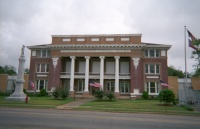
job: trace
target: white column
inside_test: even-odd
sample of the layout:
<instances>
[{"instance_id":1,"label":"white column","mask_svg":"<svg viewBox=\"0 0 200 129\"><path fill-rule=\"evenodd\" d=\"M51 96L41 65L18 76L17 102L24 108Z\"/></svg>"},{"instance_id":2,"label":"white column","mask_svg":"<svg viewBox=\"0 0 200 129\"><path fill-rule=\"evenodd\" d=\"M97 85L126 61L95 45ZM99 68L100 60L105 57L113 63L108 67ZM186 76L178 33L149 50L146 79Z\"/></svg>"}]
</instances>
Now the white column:
<instances>
[{"instance_id":1,"label":"white column","mask_svg":"<svg viewBox=\"0 0 200 129\"><path fill-rule=\"evenodd\" d=\"M89 61L90 57L89 56L85 56L86 61L85 70L85 87L84 92L88 92L89 78Z\"/></svg>"},{"instance_id":2,"label":"white column","mask_svg":"<svg viewBox=\"0 0 200 129\"><path fill-rule=\"evenodd\" d=\"M115 92L119 92L119 59L120 57L119 56L115 56Z\"/></svg>"},{"instance_id":3,"label":"white column","mask_svg":"<svg viewBox=\"0 0 200 129\"><path fill-rule=\"evenodd\" d=\"M71 60L71 66L70 79L70 91L74 91L74 74L75 66L74 68L75 64L75 56L70 56Z\"/></svg>"},{"instance_id":4,"label":"white column","mask_svg":"<svg viewBox=\"0 0 200 129\"><path fill-rule=\"evenodd\" d=\"M104 58L106 57L103 56L98 57L101 59L100 66L100 82L102 90L103 90L104 82Z\"/></svg>"}]
</instances>

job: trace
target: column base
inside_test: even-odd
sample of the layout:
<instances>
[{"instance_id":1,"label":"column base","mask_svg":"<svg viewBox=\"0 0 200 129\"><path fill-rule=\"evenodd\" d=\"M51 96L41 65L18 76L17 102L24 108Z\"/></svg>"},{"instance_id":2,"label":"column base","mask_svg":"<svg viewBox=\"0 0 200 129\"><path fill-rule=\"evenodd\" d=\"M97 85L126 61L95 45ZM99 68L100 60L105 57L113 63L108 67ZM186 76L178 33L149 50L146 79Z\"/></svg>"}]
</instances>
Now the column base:
<instances>
[{"instance_id":1,"label":"column base","mask_svg":"<svg viewBox=\"0 0 200 129\"><path fill-rule=\"evenodd\" d=\"M89 98L90 97L90 93L88 92L83 92L83 97L85 98Z\"/></svg>"},{"instance_id":2,"label":"column base","mask_svg":"<svg viewBox=\"0 0 200 129\"><path fill-rule=\"evenodd\" d=\"M114 95L115 95L115 99L119 99L120 95L120 93L119 92L115 92Z\"/></svg>"},{"instance_id":3,"label":"column base","mask_svg":"<svg viewBox=\"0 0 200 129\"><path fill-rule=\"evenodd\" d=\"M70 93L69 97L74 97L75 96L75 92L74 91L70 91Z\"/></svg>"}]
</instances>

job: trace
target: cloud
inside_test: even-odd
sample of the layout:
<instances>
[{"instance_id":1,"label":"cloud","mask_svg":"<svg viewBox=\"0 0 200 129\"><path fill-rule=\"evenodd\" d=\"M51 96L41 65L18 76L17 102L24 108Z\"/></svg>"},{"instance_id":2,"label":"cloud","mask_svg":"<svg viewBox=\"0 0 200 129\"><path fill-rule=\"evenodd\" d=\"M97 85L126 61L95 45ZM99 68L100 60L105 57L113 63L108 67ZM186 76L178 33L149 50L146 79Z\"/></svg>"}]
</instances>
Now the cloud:
<instances>
[{"instance_id":1,"label":"cloud","mask_svg":"<svg viewBox=\"0 0 200 129\"><path fill-rule=\"evenodd\" d=\"M13 65L17 67L21 48L23 44L27 46L42 44L47 44L51 43L51 35L84 34L115 34L142 33L142 41L146 42L172 45L172 47L168 52L168 64L184 70L184 26L186 25L189 30L197 37L199 38L200 32L199 30L200 26L200 7L199 9L200 1L198 0L164 0L166 1L154 0L149 1L147 0L103 0L99 1L89 0L46 0L34 1L20 0L16 1L10 0L0 0L0 65ZM192 64L194 64L194 60L189 59L192 50L187 46L188 67L188 71L192 72L193 70ZM29 61L30 52L27 48L25 51L26 55L26 67L29 67L30 59Z\"/></svg>"}]
</instances>

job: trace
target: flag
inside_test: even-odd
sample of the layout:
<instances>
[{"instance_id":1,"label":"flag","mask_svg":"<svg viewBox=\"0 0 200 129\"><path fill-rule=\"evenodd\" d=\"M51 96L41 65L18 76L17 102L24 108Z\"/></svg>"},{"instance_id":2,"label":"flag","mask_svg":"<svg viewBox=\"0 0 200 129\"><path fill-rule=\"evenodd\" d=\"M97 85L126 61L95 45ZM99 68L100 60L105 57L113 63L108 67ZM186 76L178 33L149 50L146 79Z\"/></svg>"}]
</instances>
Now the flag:
<instances>
[{"instance_id":1,"label":"flag","mask_svg":"<svg viewBox=\"0 0 200 129\"><path fill-rule=\"evenodd\" d=\"M101 84L100 84L96 82L92 82L88 84L91 86L93 86L98 88L101 87Z\"/></svg>"},{"instance_id":2,"label":"flag","mask_svg":"<svg viewBox=\"0 0 200 129\"><path fill-rule=\"evenodd\" d=\"M35 86L33 82L29 80L29 85L30 85L32 90L34 90Z\"/></svg>"},{"instance_id":3,"label":"flag","mask_svg":"<svg viewBox=\"0 0 200 129\"><path fill-rule=\"evenodd\" d=\"M198 49L196 46L191 43L196 39L189 30L187 30L188 34L188 39L189 47L190 47L196 50Z\"/></svg>"},{"instance_id":4,"label":"flag","mask_svg":"<svg viewBox=\"0 0 200 129\"><path fill-rule=\"evenodd\" d=\"M161 80L160 79L161 86L166 87L173 88L165 82Z\"/></svg>"}]
</instances>

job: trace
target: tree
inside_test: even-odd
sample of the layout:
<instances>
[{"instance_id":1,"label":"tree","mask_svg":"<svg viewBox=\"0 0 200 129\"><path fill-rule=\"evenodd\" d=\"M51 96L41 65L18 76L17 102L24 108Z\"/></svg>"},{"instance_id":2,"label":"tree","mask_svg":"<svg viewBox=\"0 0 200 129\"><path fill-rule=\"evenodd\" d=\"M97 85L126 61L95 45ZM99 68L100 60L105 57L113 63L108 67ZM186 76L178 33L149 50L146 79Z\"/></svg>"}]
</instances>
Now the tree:
<instances>
[{"instance_id":1,"label":"tree","mask_svg":"<svg viewBox=\"0 0 200 129\"><path fill-rule=\"evenodd\" d=\"M27 68L25 68L24 72L25 74L29 74L29 69Z\"/></svg>"},{"instance_id":2,"label":"tree","mask_svg":"<svg viewBox=\"0 0 200 129\"><path fill-rule=\"evenodd\" d=\"M172 101L173 104L175 101L175 95L172 90L166 89L162 90L159 94L159 99L162 103L162 100L165 104L169 105Z\"/></svg>"},{"instance_id":3,"label":"tree","mask_svg":"<svg viewBox=\"0 0 200 129\"><path fill-rule=\"evenodd\" d=\"M16 68L14 66L8 65L10 66L6 65L4 67L0 66L0 74L7 74L12 75L16 75Z\"/></svg>"},{"instance_id":4,"label":"tree","mask_svg":"<svg viewBox=\"0 0 200 129\"><path fill-rule=\"evenodd\" d=\"M180 70L176 69L174 66L170 66L169 68L168 66L168 76L178 76L180 78L184 78L184 73Z\"/></svg>"},{"instance_id":5,"label":"tree","mask_svg":"<svg viewBox=\"0 0 200 129\"><path fill-rule=\"evenodd\" d=\"M196 46L197 49L196 50L192 52L192 57L190 57L196 60L194 61L198 62L192 66L194 66L194 70L195 70L194 76L200 77L200 39L196 39L191 43L195 46Z\"/></svg>"}]
</instances>

